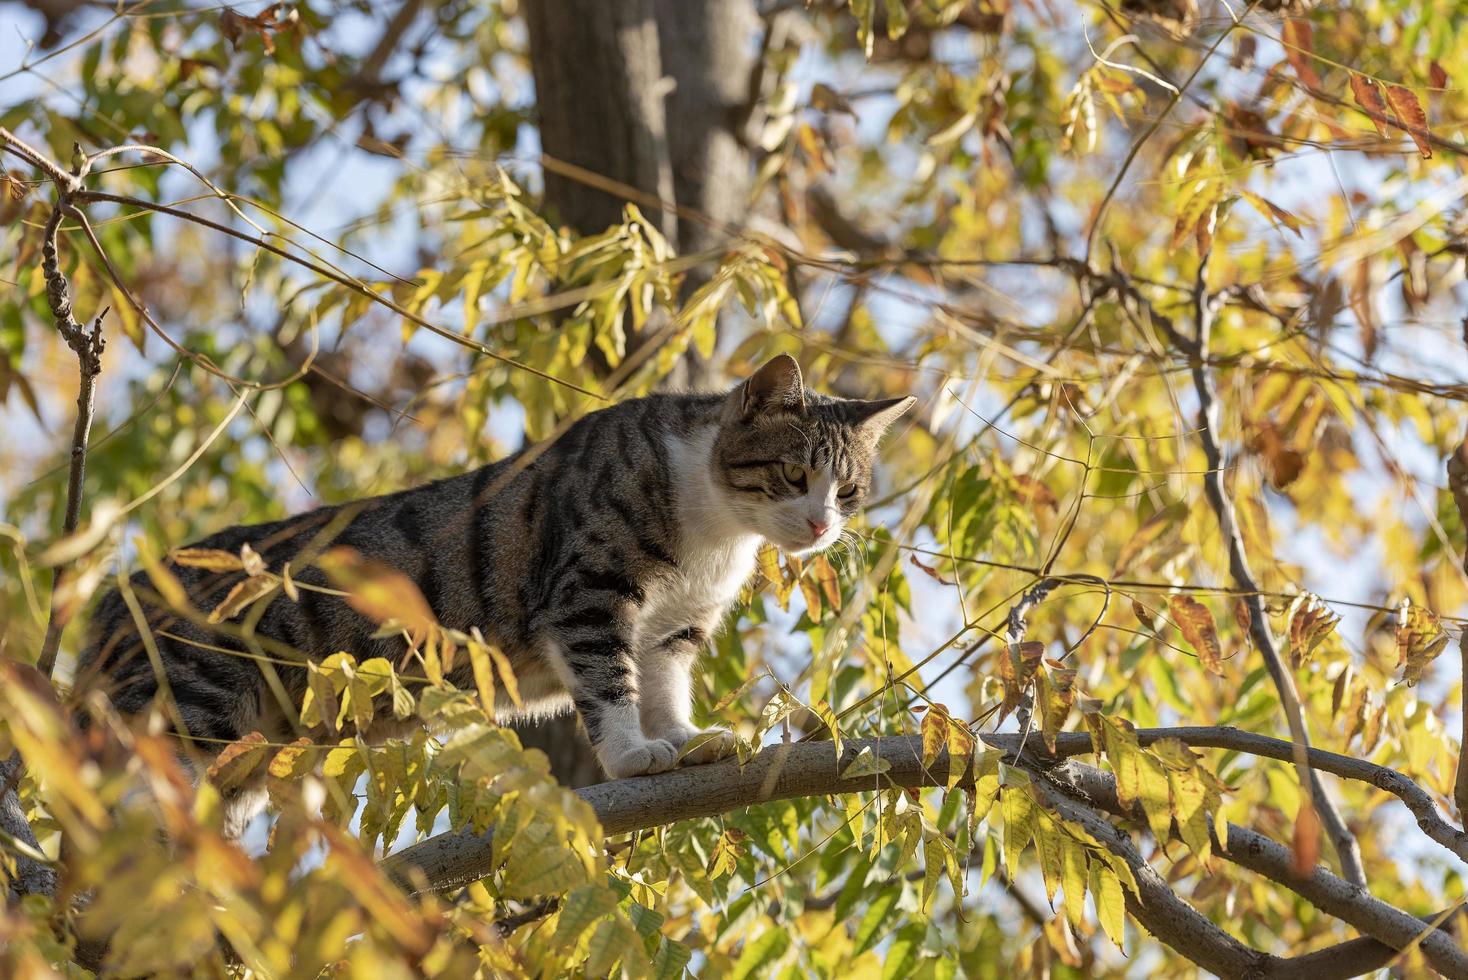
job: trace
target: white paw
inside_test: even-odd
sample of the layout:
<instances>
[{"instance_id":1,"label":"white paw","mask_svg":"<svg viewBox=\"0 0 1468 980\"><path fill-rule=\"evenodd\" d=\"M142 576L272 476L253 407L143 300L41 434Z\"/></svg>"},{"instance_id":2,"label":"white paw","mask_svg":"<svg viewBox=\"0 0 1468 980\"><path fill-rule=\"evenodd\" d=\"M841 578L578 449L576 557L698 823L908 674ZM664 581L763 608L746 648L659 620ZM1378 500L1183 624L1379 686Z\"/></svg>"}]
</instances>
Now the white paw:
<instances>
[{"instance_id":1,"label":"white paw","mask_svg":"<svg viewBox=\"0 0 1468 980\"><path fill-rule=\"evenodd\" d=\"M618 779L639 775L659 773L673 768L678 762L678 747L666 739L652 739L621 745L601 760L609 778Z\"/></svg>"},{"instance_id":2,"label":"white paw","mask_svg":"<svg viewBox=\"0 0 1468 980\"><path fill-rule=\"evenodd\" d=\"M685 764L705 764L714 762L734 754L736 750L737 740L733 732L719 728L712 728L701 731L693 729L669 736L669 740L680 746L680 761Z\"/></svg>"}]
</instances>

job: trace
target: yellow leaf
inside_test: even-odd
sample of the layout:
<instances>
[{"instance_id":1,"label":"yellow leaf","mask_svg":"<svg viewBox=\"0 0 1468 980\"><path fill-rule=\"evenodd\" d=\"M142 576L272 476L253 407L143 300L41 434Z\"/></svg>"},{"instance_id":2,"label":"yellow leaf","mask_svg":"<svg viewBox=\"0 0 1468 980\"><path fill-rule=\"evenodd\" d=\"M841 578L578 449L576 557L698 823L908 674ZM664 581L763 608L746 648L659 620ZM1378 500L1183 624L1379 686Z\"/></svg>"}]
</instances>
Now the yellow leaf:
<instances>
[{"instance_id":1,"label":"yellow leaf","mask_svg":"<svg viewBox=\"0 0 1468 980\"><path fill-rule=\"evenodd\" d=\"M487 647L480 642L472 642L467 646L475 682L482 707L487 714L493 716L495 709L495 685L492 666Z\"/></svg>"},{"instance_id":2,"label":"yellow leaf","mask_svg":"<svg viewBox=\"0 0 1468 980\"><path fill-rule=\"evenodd\" d=\"M1067 835L1062 835L1061 842L1062 874L1062 887L1064 895L1064 907L1067 917L1073 928L1078 928L1084 922L1087 867L1085 848Z\"/></svg>"},{"instance_id":3,"label":"yellow leaf","mask_svg":"<svg viewBox=\"0 0 1468 980\"><path fill-rule=\"evenodd\" d=\"M169 553L169 558L173 563L181 566L201 568L212 571L236 571L243 570L243 565L239 556L223 550L203 548L174 548Z\"/></svg>"},{"instance_id":4,"label":"yellow leaf","mask_svg":"<svg viewBox=\"0 0 1468 980\"><path fill-rule=\"evenodd\" d=\"M921 725L922 751L922 761L925 769L930 768L947 745L949 725L947 713L935 707L924 714ZM956 766L956 762L950 762L950 767Z\"/></svg>"},{"instance_id":5,"label":"yellow leaf","mask_svg":"<svg viewBox=\"0 0 1468 980\"><path fill-rule=\"evenodd\" d=\"M517 680L508 658L497 646L487 645L487 649L497 671L499 679L512 703L518 708L523 708L523 704L519 693Z\"/></svg>"},{"instance_id":6,"label":"yellow leaf","mask_svg":"<svg viewBox=\"0 0 1468 980\"><path fill-rule=\"evenodd\" d=\"M1107 935L1119 949L1124 950L1125 924L1125 898L1121 883L1116 873L1109 867L1099 862L1091 862L1091 889L1096 904L1099 921Z\"/></svg>"},{"instance_id":7,"label":"yellow leaf","mask_svg":"<svg viewBox=\"0 0 1468 980\"><path fill-rule=\"evenodd\" d=\"M271 776L282 779L296 779L309 772L315 757L311 750L312 742L304 736L277 751L269 763L268 770Z\"/></svg>"}]
</instances>

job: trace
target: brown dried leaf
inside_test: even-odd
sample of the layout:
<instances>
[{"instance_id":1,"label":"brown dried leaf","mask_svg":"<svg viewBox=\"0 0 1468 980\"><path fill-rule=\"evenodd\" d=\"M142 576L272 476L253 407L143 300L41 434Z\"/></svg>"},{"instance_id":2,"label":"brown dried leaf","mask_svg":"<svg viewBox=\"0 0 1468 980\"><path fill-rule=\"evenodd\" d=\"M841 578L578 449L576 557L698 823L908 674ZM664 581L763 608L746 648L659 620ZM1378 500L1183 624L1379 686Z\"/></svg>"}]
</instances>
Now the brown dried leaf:
<instances>
[{"instance_id":1,"label":"brown dried leaf","mask_svg":"<svg viewBox=\"0 0 1468 980\"><path fill-rule=\"evenodd\" d=\"M835 569L823 555L816 555L811 564L811 569L821 587L822 592L828 605L834 610L840 612L842 605L842 599L839 582Z\"/></svg>"},{"instance_id":2,"label":"brown dried leaf","mask_svg":"<svg viewBox=\"0 0 1468 980\"><path fill-rule=\"evenodd\" d=\"M1282 490L1298 479L1306 463L1306 457L1301 453L1288 447L1273 422L1264 421L1256 426L1248 447L1251 451L1263 457L1269 469L1271 485L1278 490Z\"/></svg>"},{"instance_id":3,"label":"brown dried leaf","mask_svg":"<svg viewBox=\"0 0 1468 980\"><path fill-rule=\"evenodd\" d=\"M233 617L258 600L274 592L280 581L276 576L267 573L262 575L243 579L234 585L227 595L208 615L208 623L218 623Z\"/></svg>"},{"instance_id":4,"label":"brown dried leaf","mask_svg":"<svg viewBox=\"0 0 1468 980\"><path fill-rule=\"evenodd\" d=\"M1293 601L1294 610L1290 618L1289 639L1292 665L1298 668L1308 661L1315 648L1334 630L1339 621L1337 616L1315 596L1307 594Z\"/></svg>"},{"instance_id":5,"label":"brown dried leaf","mask_svg":"<svg viewBox=\"0 0 1468 980\"><path fill-rule=\"evenodd\" d=\"M1375 80L1363 75L1351 73L1350 82L1355 100L1366 112L1378 133L1383 138L1387 137L1386 119L1388 112L1388 107Z\"/></svg>"},{"instance_id":6,"label":"brown dried leaf","mask_svg":"<svg viewBox=\"0 0 1468 980\"><path fill-rule=\"evenodd\" d=\"M1052 490L1043 482L1037 478L1028 474L1018 474L1013 478L1017 486L1016 499L1020 502L1057 511L1059 507L1058 499Z\"/></svg>"},{"instance_id":7,"label":"brown dried leaf","mask_svg":"<svg viewBox=\"0 0 1468 980\"><path fill-rule=\"evenodd\" d=\"M1282 28L1282 40L1287 60L1297 76L1305 85L1315 89L1321 89L1321 82L1314 68L1313 33L1311 26L1306 20L1291 18L1284 21Z\"/></svg>"},{"instance_id":8,"label":"brown dried leaf","mask_svg":"<svg viewBox=\"0 0 1468 980\"><path fill-rule=\"evenodd\" d=\"M1429 65L1429 76L1430 86L1435 89L1442 90L1447 88L1449 83L1449 76L1439 63L1435 60L1432 60Z\"/></svg>"},{"instance_id":9,"label":"brown dried leaf","mask_svg":"<svg viewBox=\"0 0 1468 980\"><path fill-rule=\"evenodd\" d=\"M1243 70L1251 69L1254 63L1257 49L1257 39L1253 34L1241 33L1236 41L1234 53L1229 61L1232 68Z\"/></svg>"},{"instance_id":10,"label":"brown dried leaf","mask_svg":"<svg viewBox=\"0 0 1468 980\"><path fill-rule=\"evenodd\" d=\"M936 567L926 564L913 555L909 559L911 564L922 571L930 577L942 584L950 586L956 584L948 580L943 577Z\"/></svg>"},{"instance_id":11,"label":"brown dried leaf","mask_svg":"<svg viewBox=\"0 0 1468 980\"><path fill-rule=\"evenodd\" d=\"M1241 634L1245 639L1246 643L1251 643L1252 614L1249 605L1242 596L1235 600L1233 607L1233 616Z\"/></svg>"},{"instance_id":12,"label":"brown dried leaf","mask_svg":"<svg viewBox=\"0 0 1468 980\"><path fill-rule=\"evenodd\" d=\"M1061 730L1074 702L1077 671L1071 668L1054 667L1049 670L1048 682L1045 688L1045 696L1041 705L1042 735L1048 749L1053 754L1056 749L1056 739Z\"/></svg>"},{"instance_id":13,"label":"brown dried leaf","mask_svg":"<svg viewBox=\"0 0 1468 980\"><path fill-rule=\"evenodd\" d=\"M1352 677L1354 672L1352 666L1348 663L1341 671L1334 682L1332 694L1331 714L1332 720L1338 715L1346 692L1350 687Z\"/></svg>"},{"instance_id":14,"label":"brown dried leaf","mask_svg":"<svg viewBox=\"0 0 1468 980\"><path fill-rule=\"evenodd\" d=\"M1307 877L1312 873L1318 862L1320 850L1321 823L1308 795L1302 799L1293 834L1293 871L1299 877Z\"/></svg>"},{"instance_id":15,"label":"brown dried leaf","mask_svg":"<svg viewBox=\"0 0 1468 980\"><path fill-rule=\"evenodd\" d=\"M1362 345L1367 361L1371 360L1378 346L1378 326L1375 316L1370 257L1363 257L1356 262L1351 279L1349 294L1349 304L1360 328Z\"/></svg>"},{"instance_id":16,"label":"brown dried leaf","mask_svg":"<svg viewBox=\"0 0 1468 980\"><path fill-rule=\"evenodd\" d=\"M1223 672L1221 663L1222 655L1214 617L1205 605L1188 595L1172 595L1169 600L1170 612L1180 631L1197 653L1201 664L1211 673L1221 676Z\"/></svg>"},{"instance_id":17,"label":"brown dried leaf","mask_svg":"<svg viewBox=\"0 0 1468 980\"><path fill-rule=\"evenodd\" d=\"M1442 629L1438 619L1432 612L1423 607L1409 604L1405 602L1399 611L1396 629L1396 640L1399 657L1398 664L1403 670L1403 679L1410 687L1420 680L1422 672L1446 647L1449 637Z\"/></svg>"},{"instance_id":18,"label":"brown dried leaf","mask_svg":"<svg viewBox=\"0 0 1468 980\"><path fill-rule=\"evenodd\" d=\"M1416 145L1423 159L1431 158L1430 132L1425 112L1415 94L1405 87L1393 84L1386 87L1386 97L1396 116L1401 127L1407 131Z\"/></svg>"},{"instance_id":19,"label":"brown dried leaf","mask_svg":"<svg viewBox=\"0 0 1468 980\"><path fill-rule=\"evenodd\" d=\"M1022 704L1025 692L1032 681L1043 657L1044 645L1037 641L1023 641L1006 647L999 657L999 673L1004 695L999 711L998 720L1002 722L1013 710Z\"/></svg>"}]
</instances>

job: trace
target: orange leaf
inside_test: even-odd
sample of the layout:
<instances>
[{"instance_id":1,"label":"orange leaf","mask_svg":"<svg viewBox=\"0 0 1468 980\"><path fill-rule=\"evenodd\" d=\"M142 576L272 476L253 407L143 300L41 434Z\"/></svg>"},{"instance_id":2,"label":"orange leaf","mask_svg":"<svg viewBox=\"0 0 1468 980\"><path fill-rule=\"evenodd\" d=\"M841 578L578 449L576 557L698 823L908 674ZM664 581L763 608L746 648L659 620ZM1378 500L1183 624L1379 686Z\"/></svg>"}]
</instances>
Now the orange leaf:
<instances>
[{"instance_id":1,"label":"orange leaf","mask_svg":"<svg viewBox=\"0 0 1468 980\"><path fill-rule=\"evenodd\" d=\"M1189 595L1172 595L1169 601L1171 613L1178 627L1188 642L1192 645L1205 669L1216 675L1222 675L1221 648L1213 616L1206 606Z\"/></svg>"},{"instance_id":2,"label":"orange leaf","mask_svg":"<svg viewBox=\"0 0 1468 980\"><path fill-rule=\"evenodd\" d=\"M1447 88L1449 83L1449 77L1446 72L1436 60L1432 60L1429 66L1429 75L1430 85L1432 88L1441 90Z\"/></svg>"},{"instance_id":3,"label":"orange leaf","mask_svg":"<svg viewBox=\"0 0 1468 980\"><path fill-rule=\"evenodd\" d=\"M1352 72L1350 76L1350 83L1356 101L1366 112L1380 136L1387 137L1386 120L1388 107L1375 80Z\"/></svg>"},{"instance_id":4,"label":"orange leaf","mask_svg":"<svg viewBox=\"0 0 1468 980\"><path fill-rule=\"evenodd\" d=\"M263 734L258 731L252 731L239 740L228 745L208 768L208 775L222 794L245 783L265 758L270 748Z\"/></svg>"},{"instance_id":5,"label":"orange leaf","mask_svg":"<svg viewBox=\"0 0 1468 980\"><path fill-rule=\"evenodd\" d=\"M1421 156L1425 159L1431 158L1430 135L1427 119L1424 110L1414 93L1400 85L1388 85L1386 91L1386 97L1397 117L1400 125L1405 129L1415 142Z\"/></svg>"},{"instance_id":6,"label":"orange leaf","mask_svg":"<svg viewBox=\"0 0 1468 980\"><path fill-rule=\"evenodd\" d=\"M378 623L391 621L403 626L415 643L420 643L437 625L433 612L415 583L403 573L385 563L366 558L350 547L338 546L323 554L317 562L337 586L348 593L347 602L361 614Z\"/></svg>"},{"instance_id":7,"label":"orange leaf","mask_svg":"<svg viewBox=\"0 0 1468 980\"><path fill-rule=\"evenodd\" d=\"M1319 818L1310 799L1307 795L1302 801L1295 825L1293 837L1293 870L1298 877L1307 877L1312 873L1318 862L1320 847L1321 826Z\"/></svg>"},{"instance_id":8,"label":"orange leaf","mask_svg":"<svg viewBox=\"0 0 1468 980\"><path fill-rule=\"evenodd\" d=\"M1299 79L1307 86L1317 89L1321 88L1321 82L1313 66L1314 57L1312 28L1306 20L1290 19L1284 22L1282 28L1282 39L1287 59Z\"/></svg>"}]
</instances>

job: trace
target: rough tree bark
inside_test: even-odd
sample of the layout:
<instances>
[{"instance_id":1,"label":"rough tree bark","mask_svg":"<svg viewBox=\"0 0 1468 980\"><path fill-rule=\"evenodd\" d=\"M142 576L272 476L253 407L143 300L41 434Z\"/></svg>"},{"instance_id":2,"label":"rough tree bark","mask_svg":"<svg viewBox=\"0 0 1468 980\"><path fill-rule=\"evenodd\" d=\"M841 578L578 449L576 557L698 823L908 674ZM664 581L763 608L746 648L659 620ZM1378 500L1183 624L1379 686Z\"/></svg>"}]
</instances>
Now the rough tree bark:
<instances>
[{"instance_id":1,"label":"rough tree bark","mask_svg":"<svg viewBox=\"0 0 1468 980\"><path fill-rule=\"evenodd\" d=\"M740 133L757 58L754 43L757 17L751 0L536 0L525 7L544 156L545 206L551 218L582 234L596 234L619 221L629 195L684 255L718 246L746 208L751 158ZM602 776L574 717L517 727L524 744L545 750L560 781L575 788L597 782ZM706 384L713 371L693 354L676 380L686 384ZM685 296L707 279L710 271L700 266L690 272L682 287ZM677 206L658 209L653 200Z\"/></svg>"}]
</instances>

